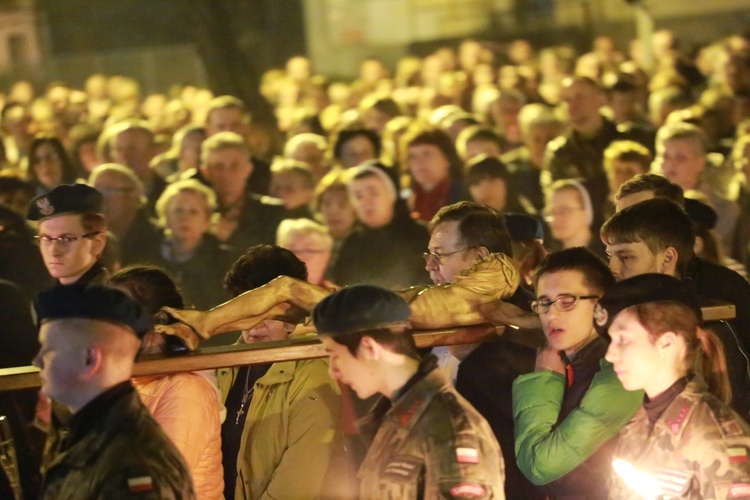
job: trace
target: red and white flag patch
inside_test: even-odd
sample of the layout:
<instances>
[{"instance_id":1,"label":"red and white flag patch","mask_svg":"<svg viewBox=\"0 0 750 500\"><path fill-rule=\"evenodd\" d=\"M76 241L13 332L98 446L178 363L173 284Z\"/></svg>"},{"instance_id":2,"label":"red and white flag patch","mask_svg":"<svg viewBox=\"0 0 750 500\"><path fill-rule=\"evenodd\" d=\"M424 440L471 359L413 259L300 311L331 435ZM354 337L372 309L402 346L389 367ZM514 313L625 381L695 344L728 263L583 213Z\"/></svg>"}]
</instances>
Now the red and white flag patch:
<instances>
[{"instance_id":1,"label":"red and white flag patch","mask_svg":"<svg viewBox=\"0 0 750 500\"><path fill-rule=\"evenodd\" d=\"M153 480L151 476L140 476L142 477L129 478L127 481L128 489L130 493L135 493L139 492L152 491L154 488Z\"/></svg>"},{"instance_id":2,"label":"red and white flag patch","mask_svg":"<svg viewBox=\"0 0 750 500\"><path fill-rule=\"evenodd\" d=\"M746 498L750 497L750 484L743 483L741 484L736 484L731 486L728 491L728 498Z\"/></svg>"},{"instance_id":3,"label":"red and white flag patch","mask_svg":"<svg viewBox=\"0 0 750 500\"><path fill-rule=\"evenodd\" d=\"M474 448L462 447L458 447L456 450L456 459L458 463L469 463L474 464L479 463L479 455L478 450Z\"/></svg>"},{"instance_id":4,"label":"red and white flag patch","mask_svg":"<svg viewBox=\"0 0 750 500\"><path fill-rule=\"evenodd\" d=\"M730 463L744 463L748 462L748 452L746 447L740 446L728 447L728 454Z\"/></svg>"}]
</instances>

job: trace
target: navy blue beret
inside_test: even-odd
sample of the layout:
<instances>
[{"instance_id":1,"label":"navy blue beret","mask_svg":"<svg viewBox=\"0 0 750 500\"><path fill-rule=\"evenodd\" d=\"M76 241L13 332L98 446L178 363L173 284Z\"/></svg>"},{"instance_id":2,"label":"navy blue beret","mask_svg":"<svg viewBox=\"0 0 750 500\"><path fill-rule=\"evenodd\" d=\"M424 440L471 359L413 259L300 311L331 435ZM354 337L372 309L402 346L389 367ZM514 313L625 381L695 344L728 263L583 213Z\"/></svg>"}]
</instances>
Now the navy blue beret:
<instances>
[{"instance_id":1,"label":"navy blue beret","mask_svg":"<svg viewBox=\"0 0 750 500\"><path fill-rule=\"evenodd\" d=\"M69 318L81 318L108 321L122 325L130 329L140 338L152 328L150 319L142 307L123 292L117 289L100 285L73 284L64 286L56 286L39 294L35 302L35 310L39 326L46 320L51 320Z\"/></svg>"},{"instance_id":2,"label":"navy blue beret","mask_svg":"<svg viewBox=\"0 0 750 500\"><path fill-rule=\"evenodd\" d=\"M57 187L45 194L37 196L30 202L27 213L27 219L35 221L59 215L71 213L103 213L103 195L93 187L83 184L64 184Z\"/></svg>"},{"instance_id":3,"label":"navy blue beret","mask_svg":"<svg viewBox=\"0 0 750 500\"><path fill-rule=\"evenodd\" d=\"M335 292L319 302L313 311L312 319L319 334L324 335L336 335L360 332L402 324L407 326L411 311L404 299L395 293L379 287L368 285L355 285Z\"/></svg>"},{"instance_id":4,"label":"navy blue beret","mask_svg":"<svg viewBox=\"0 0 750 500\"><path fill-rule=\"evenodd\" d=\"M678 303L688 307L695 313L699 321L702 321L702 314L697 294L678 279L667 275L655 273L648 273L623 280L610 287L599 300L594 311L594 320L596 329L600 336L608 337L608 330L616 316L622 311L630 307L646 303L663 302L669 302Z\"/></svg>"},{"instance_id":5,"label":"navy blue beret","mask_svg":"<svg viewBox=\"0 0 750 500\"><path fill-rule=\"evenodd\" d=\"M544 230L542 222L536 218L525 214L515 213L506 213L505 216L506 225L510 236L513 241L526 241L539 239L544 240Z\"/></svg>"}]
</instances>

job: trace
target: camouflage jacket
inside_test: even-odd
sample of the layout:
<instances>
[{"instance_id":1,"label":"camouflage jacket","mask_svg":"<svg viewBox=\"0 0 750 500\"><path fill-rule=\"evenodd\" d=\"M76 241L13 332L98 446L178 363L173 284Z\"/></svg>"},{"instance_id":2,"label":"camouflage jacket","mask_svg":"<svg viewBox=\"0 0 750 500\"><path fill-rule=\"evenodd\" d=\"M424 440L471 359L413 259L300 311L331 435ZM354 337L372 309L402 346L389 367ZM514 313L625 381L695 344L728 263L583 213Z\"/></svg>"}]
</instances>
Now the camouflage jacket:
<instances>
[{"instance_id":1,"label":"camouflage jacket","mask_svg":"<svg viewBox=\"0 0 750 500\"><path fill-rule=\"evenodd\" d=\"M87 499L116 499L127 498L150 499L176 499L189 500L195 498L192 481L183 458L152 417L129 382L124 382L110 389L96 398L71 419L71 430L61 443L60 452L55 456L46 472L40 498L60 500ZM75 417L79 417L79 425L75 428Z\"/></svg>"},{"instance_id":2,"label":"camouflage jacket","mask_svg":"<svg viewBox=\"0 0 750 500\"><path fill-rule=\"evenodd\" d=\"M401 395L383 417L368 453L360 468L361 499L469 498L504 499L504 463L498 443L485 419L458 394L438 370L427 364L428 372ZM388 404L383 398L372 414L364 418L373 425L380 410Z\"/></svg>"},{"instance_id":3,"label":"camouflage jacket","mask_svg":"<svg viewBox=\"0 0 750 500\"><path fill-rule=\"evenodd\" d=\"M667 408L649 433L649 421L644 409L640 408L630 423L621 431L615 457L628 462L639 472L650 475L661 490L661 498L712 499L750 498L750 427L735 412L708 393L705 382L696 376ZM610 483L610 499L642 498L636 491L629 489L628 484L614 471ZM647 481L641 477L630 482L642 484Z\"/></svg>"}]
</instances>

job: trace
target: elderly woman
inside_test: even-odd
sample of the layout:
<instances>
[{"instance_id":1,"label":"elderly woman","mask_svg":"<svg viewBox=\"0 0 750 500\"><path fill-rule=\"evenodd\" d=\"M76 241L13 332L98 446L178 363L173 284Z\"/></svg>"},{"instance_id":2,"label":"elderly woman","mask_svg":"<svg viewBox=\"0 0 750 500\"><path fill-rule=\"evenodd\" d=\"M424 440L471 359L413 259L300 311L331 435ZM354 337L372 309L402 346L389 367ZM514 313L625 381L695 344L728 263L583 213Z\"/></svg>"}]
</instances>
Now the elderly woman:
<instances>
[{"instance_id":1,"label":"elderly woman","mask_svg":"<svg viewBox=\"0 0 750 500\"><path fill-rule=\"evenodd\" d=\"M544 213L546 221L550 224L551 233L555 243L552 249L556 250L577 247L585 247L601 257L605 256L604 246L594 232L595 215L590 194L582 182L570 179L557 181L550 186Z\"/></svg>"},{"instance_id":2,"label":"elderly woman","mask_svg":"<svg viewBox=\"0 0 750 500\"><path fill-rule=\"evenodd\" d=\"M75 183L77 178L76 168L59 138L52 136L42 136L34 139L30 145L28 159L28 169L27 173L35 188L36 195L45 194L59 185Z\"/></svg>"},{"instance_id":3,"label":"elderly woman","mask_svg":"<svg viewBox=\"0 0 750 500\"><path fill-rule=\"evenodd\" d=\"M205 372L180 372L167 375L135 377L132 381L141 399L167 435L180 451L189 467L198 499L221 499L223 495L223 476L221 446L221 424L223 408L213 371ZM152 266L131 266L108 278L108 284L124 290L146 309L149 314L156 315L163 306L184 307L183 299L175 284L163 270ZM168 352L174 338L150 331L144 338L141 353L153 353Z\"/></svg>"},{"instance_id":4,"label":"elderly woman","mask_svg":"<svg viewBox=\"0 0 750 500\"><path fill-rule=\"evenodd\" d=\"M450 136L446 133L439 129L416 128L407 134L403 139L405 145L404 150L405 160L402 164L409 175L409 186L411 190L410 207L420 219L428 223L441 207L463 200L467 199L467 194L462 179L462 165Z\"/></svg>"},{"instance_id":5,"label":"elderly woman","mask_svg":"<svg viewBox=\"0 0 750 500\"><path fill-rule=\"evenodd\" d=\"M620 432L613 465L615 470L610 486L610 498L746 498L750 471L750 425L728 406L731 396L723 348L715 334L700 327L702 316L697 297L676 278L660 274L644 274L621 281L610 288L598 302L594 314L598 333L611 339L606 355L624 388L631 391L644 390L645 396L642 405L631 421Z\"/></svg>"},{"instance_id":6,"label":"elderly woman","mask_svg":"<svg viewBox=\"0 0 750 500\"><path fill-rule=\"evenodd\" d=\"M325 276L330 261L333 245L333 240L325 226L308 219L287 219L281 222L277 231L277 245L290 251L307 266L307 281L313 284L326 287L332 287L331 283L326 281Z\"/></svg>"},{"instance_id":7,"label":"elderly woman","mask_svg":"<svg viewBox=\"0 0 750 500\"><path fill-rule=\"evenodd\" d=\"M411 218L403 201L399 199L395 182L386 167L378 162L364 164L350 170L347 185L350 200L361 226L346 238L342 246L337 260L331 272L331 280L338 285L370 284L391 288L401 288L430 282L424 267L422 254L427 246L429 237L425 226Z\"/></svg>"},{"instance_id":8,"label":"elderly woman","mask_svg":"<svg viewBox=\"0 0 750 500\"><path fill-rule=\"evenodd\" d=\"M329 233L333 240L332 254L329 267L333 266L343 242L353 229L357 221L356 214L350 202L344 172L340 171L332 171L323 178L316 187L315 194L312 205L313 210L316 214L317 220L327 227Z\"/></svg>"},{"instance_id":9,"label":"elderly woman","mask_svg":"<svg viewBox=\"0 0 750 500\"><path fill-rule=\"evenodd\" d=\"M156 210L164 233L149 261L163 267L174 275L178 284L184 289L189 302L198 307L212 307L229 298L222 290L223 276L233 262L233 251L209 232L216 203L216 197L213 191L196 180L191 179L176 182L168 186L157 201Z\"/></svg>"}]
</instances>

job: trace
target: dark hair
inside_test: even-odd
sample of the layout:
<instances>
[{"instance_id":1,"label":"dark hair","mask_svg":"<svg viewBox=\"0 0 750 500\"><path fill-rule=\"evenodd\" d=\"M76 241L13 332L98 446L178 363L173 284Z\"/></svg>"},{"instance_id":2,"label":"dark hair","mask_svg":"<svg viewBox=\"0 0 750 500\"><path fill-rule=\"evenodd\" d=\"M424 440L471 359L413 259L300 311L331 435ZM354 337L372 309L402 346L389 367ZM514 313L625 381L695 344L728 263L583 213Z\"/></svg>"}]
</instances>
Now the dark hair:
<instances>
[{"instance_id":1,"label":"dark hair","mask_svg":"<svg viewBox=\"0 0 750 500\"><path fill-rule=\"evenodd\" d=\"M54 136L38 136L30 143L28 154L28 175L34 184L40 184L34 168L34 156L37 150L44 144L49 144L53 149L58 157L61 164L61 184L68 184L75 183L78 176L77 168L71 159L60 139Z\"/></svg>"},{"instance_id":2,"label":"dark hair","mask_svg":"<svg viewBox=\"0 0 750 500\"><path fill-rule=\"evenodd\" d=\"M278 277L284 275L303 281L307 281L307 272L306 265L289 250L273 245L255 245L247 250L231 267L224 278L224 288L233 296L237 296L247 291L264 285Z\"/></svg>"},{"instance_id":3,"label":"dark hair","mask_svg":"<svg viewBox=\"0 0 750 500\"><path fill-rule=\"evenodd\" d=\"M666 332L673 332L683 337L687 348L686 356L687 370L699 373L708 385L709 392L727 404L731 402L732 392L728 377L725 352L722 342L712 330L704 330L700 328L700 321L692 309L682 304L674 302L651 302L636 305L629 309L635 314L639 323L647 330L652 341L656 339Z\"/></svg>"},{"instance_id":4,"label":"dark hair","mask_svg":"<svg viewBox=\"0 0 750 500\"><path fill-rule=\"evenodd\" d=\"M684 206L684 195L681 187L671 182L663 176L649 173L639 174L622 184L615 196L615 200L618 201L627 196L646 191L653 191L656 198L665 198L680 206Z\"/></svg>"},{"instance_id":5,"label":"dark hair","mask_svg":"<svg viewBox=\"0 0 750 500\"><path fill-rule=\"evenodd\" d=\"M375 158L380 157L382 145L380 137L376 131L356 126L358 127L353 127L341 129L336 135L333 141L333 156L336 160L341 158L342 151L346 143L355 138L361 136L367 139L372 144L375 154Z\"/></svg>"},{"instance_id":6,"label":"dark hair","mask_svg":"<svg viewBox=\"0 0 750 500\"><path fill-rule=\"evenodd\" d=\"M502 136L495 130L486 126L478 126L467 129L468 131L466 135L462 137L463 142L466 143L473 141L483 141L490 142L496 145L501 151L504 150L505 146Z\"/></svg>"},{"instance_id":7,"label":"dark hair","mask_svg":"<svg viewBox=\"0 0 750 500\"><path fill-rule=\"evenodd\" d=\"M507 186L510 187L511 176L506 166L500 159L485 155L479 155L468 162L466 172L466 180L469 185L474 185L486 179L501 179L505 181Z\"/></svg>"},{"instance_id":8,"label":"dark hair","mask_svg":"<svg viewBox=\"0 0 750 500\"><path fill-rule=\"evenodd\" d=\"M0 195L9 194L20 192L28 196L29 200L34 197L34 193L35 193L33 185L28 181L21 177L20 173L10 170L6 170L4 171L0 170Z\"/></svg>"},{"instance_id":9,"label":"dark hair","mask_svg":"<svg viewBox=\"0 0 750 500\"><path fill-rule=\"evenodd\" d=\"M125 288L134 300L142 305L150 316L156 315L162 307L184 308L184 299L178 287L171 276L162 268L151 265L133 265L123 269L108 278L107 284Z\"/></svg>"},{"instance_id":10,"label":"dark hair","mask_svg":"<svg viewBox=\"0 0 750 500\"><path fill-rule=\"evenodd\" d=\"M551 253L543 260L533 275L533 285L537 288L539 280L543 275L563 271L578 271L582 273L585 283L592 292L602 294L615 283L615 279L607 264L600 258L584 247L575 247Z\"/></svg>"},{"instance_id":11,"label":"dark hair","mask_svg":"<svg viewBox=\"0 0 750 500\"><path fill-rule=\"evenodd\" d=\"M437 147L449 162L449 175L451 179L461 179L463 176L463 170L462 163L456 150L454 142L446 132L438 128L428 128L421 126L417 126L406 133L402 139L402 146L401 150L403 155L402 168L408 169L408 148L419 145L431 145Z\"/></svg>"},{"instance_id":12,"label":"dark hair","mask_svg":"<svg viewBox=\"0 0 750 500\"><path fill-rule=\"evenodd\" d=\"M458 228L461 242L469 248L477 248L483 246L493 253L501 253L510 257L514 256L511 241L503 215L493 209L477 203L465 201L442 207L429 223L428 229L431 234L440 223L459 221Z\"/></svg>"},{"instance_id":13,"label":"dark hair","mask_svg":"<svg viewBox=\"0 0 750 500\"><path fill-rule=\"evenodd\" d=\"M388 349L389 351L416 359L420 359L421 355L416 345L410 330L404 327L398 328L383 328L372 330L339 335L334 335L330 337L333 341L346 347L353 356L357 355L358 349L362 338L366 336L371 338Z\"/></svg>"},{"instance_id":14,"label":"dark hair","mask_svg":"<svg viewBox=\"0 0 750 500\"><path fill-rule=\"evenodd\" d=\"M373 97L364 99L361 104L362 111L366 111L372 109L384 114L390 118L394 118L403 115L403 112L397 102L390 97L374 96Z\"/></svg>"},{"instance_id":15,"label":"dark hair","mask_svg":"<svg viewBox=\"0 0 750 500\"><path fill-rule=\"evenodd\" d=\"M614 82L607 86L606 91L611 98L611 94L618 92L623 93L630 93L635 92L639 89L632 76L627 74L619 73Z\"/></svg>"},{"instance_id":16,"label":"dark hair","mask_svg":"<svg viewBox=\"0 0 750 500\"><path fill-rule=\"evenodd\" d=\"M670 247L674 248L678 255L676 271L681 275L687 263L694 255L695 230L693 222L685 211L679 206L670 200L662 198L656 198L637 203L618 212L603 225L600 232L602 240L607 244L643 242L653 255Z\"/></svg>"}]
</instances>

